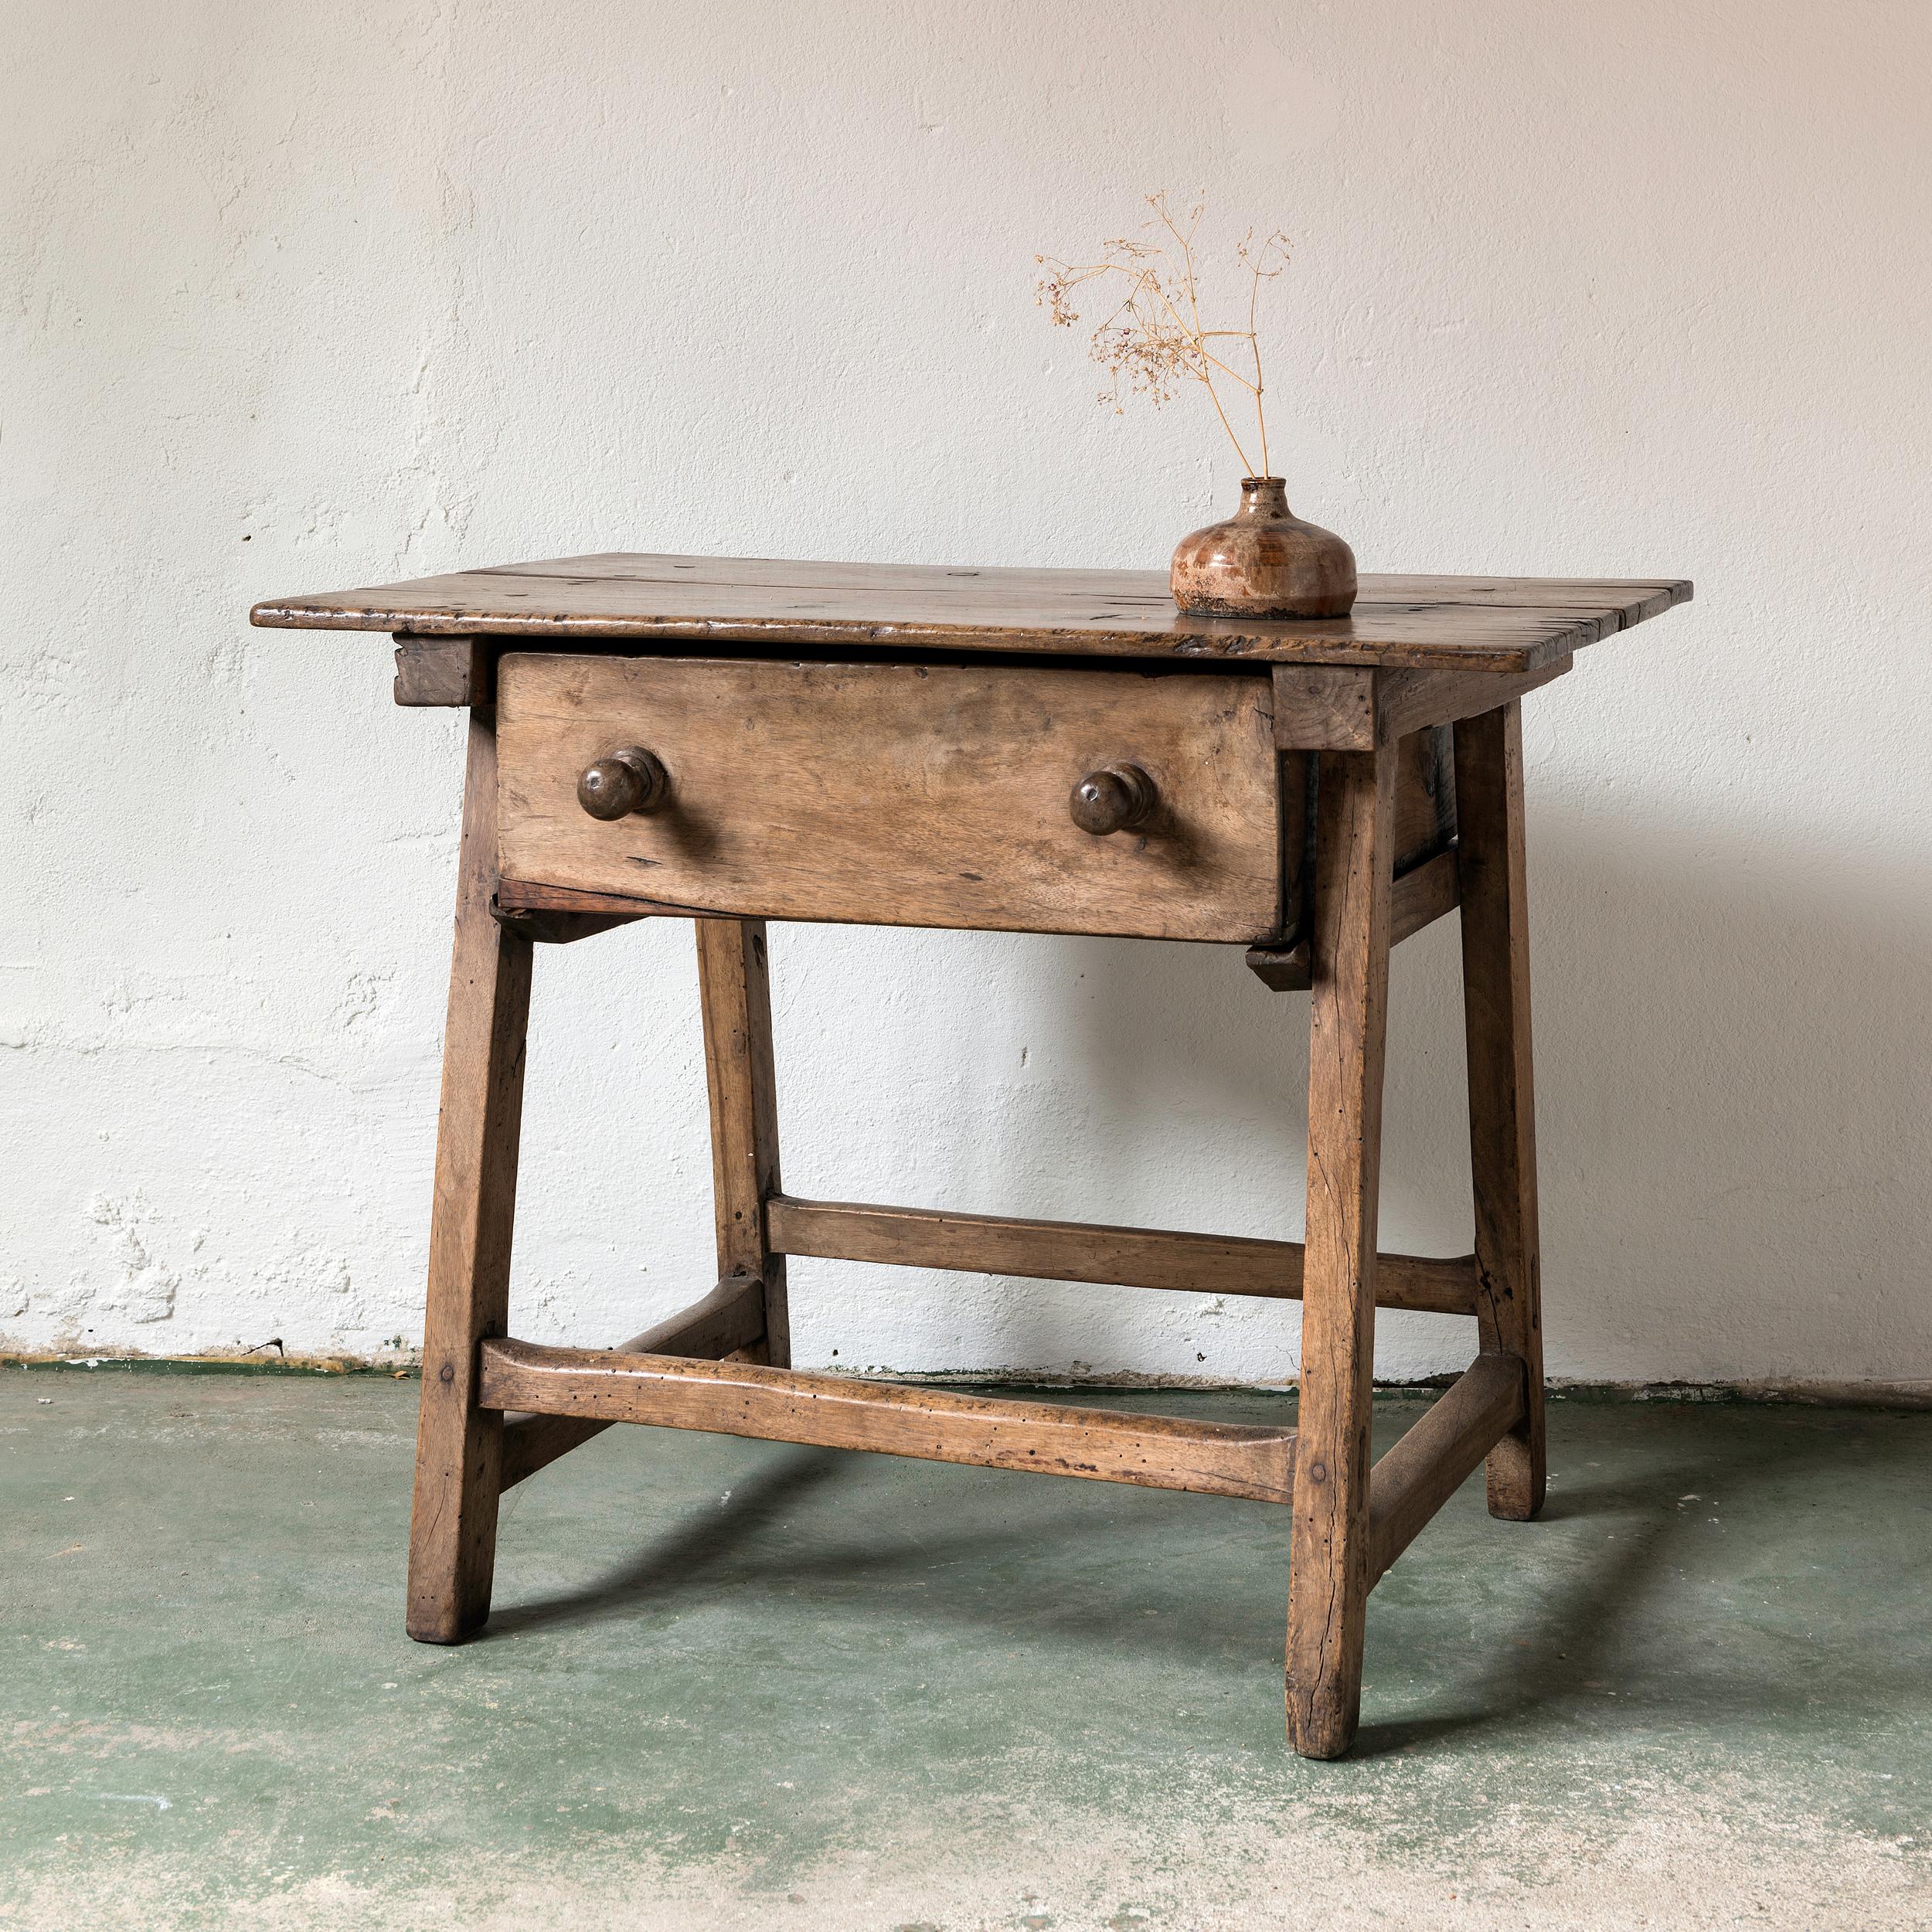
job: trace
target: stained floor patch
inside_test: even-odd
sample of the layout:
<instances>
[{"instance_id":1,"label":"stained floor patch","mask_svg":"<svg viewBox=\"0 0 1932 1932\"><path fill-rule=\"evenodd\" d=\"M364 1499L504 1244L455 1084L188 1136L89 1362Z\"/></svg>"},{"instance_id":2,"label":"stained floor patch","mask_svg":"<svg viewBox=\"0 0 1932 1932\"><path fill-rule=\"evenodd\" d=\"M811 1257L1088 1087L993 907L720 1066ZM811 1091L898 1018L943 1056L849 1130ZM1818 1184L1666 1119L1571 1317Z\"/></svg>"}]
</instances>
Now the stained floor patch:
<instances>
[{"instance_id":1,"label":"stained floor patch","mask_svg":"<svg viewBox=\"0 0 1932 1932\"><path fill-rule=\"evenodd\" d=\"M0 1645L0 1927L521 1926L1066 1927L1467 1925L1932 1924L1931 1416L1770 1407L1557 1405L1551 1508L1536 1526L1495 1523L1472 1481L1386 1579L1372 1602L1362 1749L1342 1765L1305 1764L1284 1749L1281 1676L1287 1522L1270 1507L667 1432L614 1430L514 1492L505 1505L490 1632L461 1649L417 1647L400 1631L415 1387L411 1383L0 1372L0 1566L9 1579ZM1281 1398L1135 1393L1116 1406L1273 1422ZM1386 1403L1378 1424L1391 1440L1420 1408Z\"/></svg>"}]
</instances>

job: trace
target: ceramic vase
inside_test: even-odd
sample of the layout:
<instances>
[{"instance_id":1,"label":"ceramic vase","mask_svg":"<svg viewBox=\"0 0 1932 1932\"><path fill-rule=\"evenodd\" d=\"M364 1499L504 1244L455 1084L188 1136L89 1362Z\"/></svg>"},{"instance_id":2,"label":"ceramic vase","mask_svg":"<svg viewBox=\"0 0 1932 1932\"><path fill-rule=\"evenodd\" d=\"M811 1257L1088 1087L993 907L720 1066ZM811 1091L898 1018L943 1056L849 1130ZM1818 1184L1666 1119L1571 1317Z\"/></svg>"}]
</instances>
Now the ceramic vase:
<instances>
[{"instance_id":1,"label":"ceramic vase","mask_svg":"<svg viewBox=\"0 0 1932 1932\"><path fill-rule=\"evenodd\" d=\"M1354 554L1342 537L1292 515L1286 502L1284 481L1278 478L1247 478L1242 480L1240 505L1233 516L1184 537L1173 553L1170 583L1175 604L1183 611L1205 614L1257 618L1330 617L1347 615L1356 596L1357 580Z\"/></svg>"}]
</instances>

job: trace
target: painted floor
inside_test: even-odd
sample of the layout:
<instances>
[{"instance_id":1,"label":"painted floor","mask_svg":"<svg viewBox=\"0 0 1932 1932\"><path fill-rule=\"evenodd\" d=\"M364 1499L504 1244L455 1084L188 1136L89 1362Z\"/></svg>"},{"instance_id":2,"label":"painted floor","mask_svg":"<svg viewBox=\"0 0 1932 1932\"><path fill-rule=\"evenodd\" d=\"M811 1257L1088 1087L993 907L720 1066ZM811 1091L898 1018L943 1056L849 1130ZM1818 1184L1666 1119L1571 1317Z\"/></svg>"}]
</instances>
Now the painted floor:
<instances>
[{"instance_id":1,"label":"painted floor","mask_svg":"<svg viewBox=\"0 0 1932 1932\"><path fill-rule=\"evenodd\" d=\"M614 1430L515 1492L506 1506L490 1632L460 1650L414 1646L400 1627L415 1385L384 1379L0 1369L0 1927L11 1932L171 1927L761 1928L1623 1927L1932 1926L1932 1414L1566 1400L1554 1409L1552 1505L1537 1526L1493 1523L1472 1481L1390 1574L1372 1601L1362 1749L1342 1764L1304 1764L1284 1747L1281 1675L1286 1520L1267 1506L670 1433ZM1116 1406L1273 1420L1285 1397L1141 1393ZM1389 1402L1379 1423L1391 1439L1420 1409Z\"/></svg>"}]
</instances>

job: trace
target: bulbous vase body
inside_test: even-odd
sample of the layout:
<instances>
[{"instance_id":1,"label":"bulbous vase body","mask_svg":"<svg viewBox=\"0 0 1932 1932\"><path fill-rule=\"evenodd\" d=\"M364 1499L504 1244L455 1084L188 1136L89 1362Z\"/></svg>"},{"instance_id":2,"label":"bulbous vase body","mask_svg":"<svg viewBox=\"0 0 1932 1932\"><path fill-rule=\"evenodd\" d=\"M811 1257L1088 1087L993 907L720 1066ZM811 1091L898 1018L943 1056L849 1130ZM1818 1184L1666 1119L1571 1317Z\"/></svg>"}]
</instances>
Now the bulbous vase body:
<instances>
[{"instance_id":1,"label":"bulbous vase body","mask_svg":"<svg viewBox=\"0 0 1932 1932\"><path fill-rule=\"evenodd\" d=\"M1183 611L1216 615L1267 618L1340 617L1349 614L1357 592L1354 553L1339 536L1293 516L1287 505L1284 480L1274 478L1243 478L1240 505L1235 516L1191 533L1175 549L1171 566L1171 587L1175 604Z\"/></svg>"}]
</instances>

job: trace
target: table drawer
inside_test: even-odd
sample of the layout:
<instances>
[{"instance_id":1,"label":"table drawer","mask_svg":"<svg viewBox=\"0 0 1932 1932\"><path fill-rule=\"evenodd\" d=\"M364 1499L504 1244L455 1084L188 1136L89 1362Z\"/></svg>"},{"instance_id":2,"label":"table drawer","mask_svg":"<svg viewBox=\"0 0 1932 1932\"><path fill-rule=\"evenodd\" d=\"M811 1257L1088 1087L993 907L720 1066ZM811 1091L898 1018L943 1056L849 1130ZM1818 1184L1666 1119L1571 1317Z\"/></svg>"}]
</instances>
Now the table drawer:
<instances>
[{"instance_id":1,"label":"table drawer","mask_svg":"<svg viewBox=\"0 0 1932 1932\"><path fill-rule=\"evenodd\" d=\"M1028 666L833 664L512 653L498 665L500 869L505 879L649 900L694 911L812 920L1253 941L1277 930L1281 888L1281 818L1270 685L1266 674L1103 672ZM579 777L594 763L634 747L658 761L665 783L645 810L602 821L579 802ZM1143 814L1131 828L1097 835L1073 822L1069 794L1085 775L1111 767L1144 773L1151 794L1128 784Z\"/></svg>"}]
</instances>

